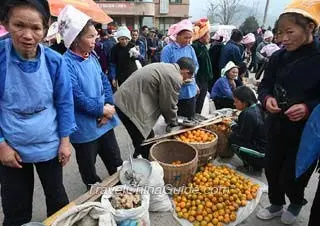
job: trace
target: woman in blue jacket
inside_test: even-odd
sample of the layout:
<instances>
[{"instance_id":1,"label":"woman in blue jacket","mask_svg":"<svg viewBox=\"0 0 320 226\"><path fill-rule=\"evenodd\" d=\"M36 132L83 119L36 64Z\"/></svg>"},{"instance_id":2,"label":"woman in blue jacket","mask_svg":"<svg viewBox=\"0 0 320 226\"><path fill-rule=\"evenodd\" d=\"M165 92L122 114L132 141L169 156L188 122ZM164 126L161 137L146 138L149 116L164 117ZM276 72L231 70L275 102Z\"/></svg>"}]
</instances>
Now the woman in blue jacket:
<instances>
[{"instance_id":1,"label":"woman in blue jacket","mask_svg":"<svg viewBox=\"0 0 320 226\"><path fill-rule=\"evenodd\" d=\"M34 188L34 166L38 174L46 196L47 214L49 216L64 206L69 202L63 184L62 167L67 164L71 155L71 146L69 140L69 136L76 128L73 109L72 86L66 65L61 55L40 44L41 40L46 36L50 15L49 6L47 0L7 0L5 8L5 19L4 23L12 37L0 42L0 170L1 194L4 217L3 226L19 226L30 221L32 217L32 200Z\"/></svg>"},{"instance_id":2,"label":"woman in blue jacket","mask_svg":"<svg viewBox=\"0 0 320 226\"><path fill-rule=\"evenodd\" d=\"M72 82L75 108L75 114L78 130L71 136L71 140L76 152L76 157L82 179L88 190L91 185L101 181L95 170L96 156L99 154L107 169L110 175L116 172L118 166L122 165L119 147L115 137L113 128L119 124L119 120L115 113L113 94L110 84L107 77L102 71L97 58L91 53L95 46L97 32L90 18L86 15L71 6L68 6L63 9L58 19L59 27L65 44L68 49L64 56L67 63Z\"/></svg>"},{"instance_id":3,"label":"woman in blue jacket","mask_svg":"<svg viewBox=\"0 0 320 226\"><path fill-rule=\"evenodd\" d=\"M233 93L232 95L233 90L237 87L236 80L238 76L239 72L239 67L236 65L231 61L222 69L221 74L225 76L218 79L215 83L212 89L211 94L211 98L214 101L216 109L228 108L232 108L234 107L233 102Z\"/></svg>"},{"instance_id":4,"label":"woman in blue jacket","mask_svg":"<svg viewBox=\"0 0 320 226\"><path fill-rule=\"evenodd\" d=\"M160 61L166 63L176 63L179 59L183 57L187 57L191 58L196 66L195 74L197 73L199 66L197 58L195 52L193 48L190 44L192 37L193 33L193 29L191 21L187 19L185 19L176 24L172 25L169 29L168 35L171 41L168 45L164 47L161 53L161 57ZM189 81L184 83L180 90L178 106L178 115L190 118L194 117L196 110L196 96L199 91L196 82L194 78Z\"/></svg>"}]
</instances>

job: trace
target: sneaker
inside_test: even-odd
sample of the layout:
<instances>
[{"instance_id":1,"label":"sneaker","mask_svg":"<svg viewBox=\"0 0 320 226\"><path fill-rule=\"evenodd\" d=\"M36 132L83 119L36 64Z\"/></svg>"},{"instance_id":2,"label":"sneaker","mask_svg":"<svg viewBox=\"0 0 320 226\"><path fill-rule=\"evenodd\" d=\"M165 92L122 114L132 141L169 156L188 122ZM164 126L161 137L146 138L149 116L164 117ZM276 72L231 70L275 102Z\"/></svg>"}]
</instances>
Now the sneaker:
<instances>
[{"instance_id":1,"label":"sneaker","mask_svg":"<svg viewBox=\"0 0 320 226\"><path fill-rule=\"evenodd\" d=\"M268 207L263 209L258 212L256 216L261 219L264 220L268 220L273 219L273 218L282 216L283 211L282 207L280 210L273 212L270 211L270 208L271 206Z\"/></svg>"},{"instance_id":2,"label":"sneaker","mask_svg":"<svg viewBox=\"0 0 320 226\"><path fill-rule=\"evenodd\" d=\"M286 225L290 225L294 223L296 220L297 216L294 215L294 214L287 210L284 210L281 216L281 222Z\"/></svg>"}]
</instances>

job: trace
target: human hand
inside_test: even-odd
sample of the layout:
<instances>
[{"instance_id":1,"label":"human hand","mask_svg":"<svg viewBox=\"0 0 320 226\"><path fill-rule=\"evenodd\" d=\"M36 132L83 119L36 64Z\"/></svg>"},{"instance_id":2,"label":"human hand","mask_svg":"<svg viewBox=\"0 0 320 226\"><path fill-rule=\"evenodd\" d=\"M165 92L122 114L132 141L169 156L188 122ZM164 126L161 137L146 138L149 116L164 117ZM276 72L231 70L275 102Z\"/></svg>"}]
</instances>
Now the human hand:
<instances>
[{"instance_id":1,"label":"human hand","mask_svg":"<svg viewBox=\"0 0 320 226\"><path fill-rule=\"evenodd\" d=\"M277 113L281 112L281 109L279 107L276 99L272 97L268 97L266 103L266 109L271 113Z\"/></svg>"},{"instance_id":2,"label":"human hand","mask_svg":"<svg viewBox=\"0 0 320 226\"><path fill-rule=\"evenodd\" d=\"M112 85L115 89L117 85L117 83L115 79L114 78L112 81Z\"/></svg>"},{"instance_id":3,"label":"human hand","mask_svg":"<svg viewBox=\"0 0 320 226\"><path fill-rule=\"evenodd\" d=\"M65 138L61 138L58 152L58 156L59 162L60 162L62 166L64 166L69 162L71 155L71 144L69 140L69 137L63 137Z\"/></svg>"},{"instance_id":4,"label":"human hand","mask_svg":"<svg viewBox=\"0 0 320 226\"><path fill-rule=\"evenodd\" d=\"M111 119L113 115L114 115L116 111L115 112L115 108L114 106L109 104L105 104L104 107L103 112L103 116L108 117L106 118Z\"/></svg>"},{"instance_id":5,"label":"human hand","mask_svg":"<svg viewBox=\"0 0 320 226\"><path fill-rule=\"evenodd\" d=\"M104 116L98 119L98 127L101 127L106 124L109 120L110 119L105 116Z\"/></svg>"},{"instance_id":6,"label":"human hand","mask_svg":"<svg viewBox=\"0 0 320 226\"><path fill-rule=\"evenodd\" d=\"M3 143L0 143L0 162L5 166L15 168L21 168L23 167L19 164L23 161L22 160L18 153L5 142L1 142Z\"/></svg>"},{"instance_id":7,"label":"human hand","mask_svg":"<svg viewBox=\"0 0 320 226\"><path fill-rule=\"evenodd\" d=\"M229 82L231 86L232 89L235 89L236 87L236 85L235 80L229 80Z\"/></svg>"},{"instance_id":8,"label":"human hand","mask_svg":"<svg viewBox=\"0 0 320 226\"><path fill-rule=\"evenodd\" d=\"M295 122L299 121L305 118L308 112L308 109L306 105L304 104L296 104L292 106L284 113L287 117L288 115L289 120Z\"/></svg>"}]
</instances>

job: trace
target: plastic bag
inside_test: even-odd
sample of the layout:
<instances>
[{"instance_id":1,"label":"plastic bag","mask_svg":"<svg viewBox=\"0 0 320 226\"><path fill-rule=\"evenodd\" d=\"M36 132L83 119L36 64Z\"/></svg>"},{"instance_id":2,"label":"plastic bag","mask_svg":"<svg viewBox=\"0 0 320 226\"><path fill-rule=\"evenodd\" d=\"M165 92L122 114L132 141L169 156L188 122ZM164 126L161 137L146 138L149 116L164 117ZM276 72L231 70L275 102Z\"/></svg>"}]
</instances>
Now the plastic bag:
<instances>
[{"instance_id":1,"label":"plastic bag","mask_svg":"<svg viewBox=\"0 0 320 226\"><path fill-rule=\"evenodd\" d=\"M88 226L97 226L95 225L104 226L106 225L111 226L116 226L116 223L111 213L108 209L104 208L102 204L99 202L86 202L86 203L72 207L60 216L53 222L52 226L63 226L67 225Z\"/></svg>"},{"instance_id":2,"label":"plastic bag","mask_svg":"<svg viewBox=\"0 0 320 226\"><path fill-rule=\"evenodd\" d=\"M101 200L102 206L110 211L118 225L139 225L150 226L149 209L150 196L148 191L142 188L135 188L124 185L119 185L106 190ZM141 206L137 207L138 208L126 209L114 209L109 200L114 192L116 192L117 191L124 191L139 192L141 195ZM128 224L125 223L127 222Z\"/></svg>"},{"instance_id":3,"label":"plastic bag","mask_svg":"<svg viewBox=\"0 0 320 226\"><path fill-rule=\"evenodd\" d=\"M297 178L301 176L304 172L306 172L308 168L320 158L320 105L318 105L313 111L306 124L301 138L299 149L296 160L296 176Z\"/></svg>"},{"instance_id":4,"label":"plastic bag","mask_svg":"<svg viewBox=\"0 0 320 226\"><path fill-rule=\"evenodd\" d=\"M164 175L163 169L159 163L154 161L150 162L152 169L149 179L147 184L143 184L142 183L141 188L147 189L150 195L149 211L154 212L165 212L172 211L173 207L169 197L165 190ZM126 160L125 162L122 164L125 164ZM121 168L117 169L120 170Z\"/></svg>"},{"instance_id":5,"label":"plastic bag","mask_svg":"<svg viewBox=\"0 0 320 226\"><path fill-rule=\"evenodd\" d=\"M149 211L154 212L163 212L172 211L172 204L170 200L168 195L165 190L164 175L163 169L159 163L157 162L151 162L152 167L152 171L150 177L148 187L153 190L150 194L150 202Z\"/></svg>"}]
</instances>

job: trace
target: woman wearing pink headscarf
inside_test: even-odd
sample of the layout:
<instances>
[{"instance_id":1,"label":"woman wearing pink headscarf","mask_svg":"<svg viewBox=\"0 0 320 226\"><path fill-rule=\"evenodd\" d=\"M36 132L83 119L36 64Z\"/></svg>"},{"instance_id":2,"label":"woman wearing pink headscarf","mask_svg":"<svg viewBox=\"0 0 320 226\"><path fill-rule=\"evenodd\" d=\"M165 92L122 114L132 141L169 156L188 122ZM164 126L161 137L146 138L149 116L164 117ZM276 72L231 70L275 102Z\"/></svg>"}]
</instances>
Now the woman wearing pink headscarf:
<instances>
[{"instance_id":1,"label":"woman wearing pink headscarf","mask_svg":"<svg viewBox=\"0 0 320 226\"><path fill-rule=\"evenodd\" d=\"M241 43L242 43L245 48L243 59L244 59L244 63L248 66L252 57L252 50L251 50L256 40L256 39L253 33L248 33L248 34L244 36Z\"/></svg>"},{"instance_id":2,"label":"woman wearing pink headscarf","mask_svg":"<svg viewBox=\"0 0 320 226\"><path fill-rule=\"evenodd\" d=\"M168 34L170 42L167 46L165 46L161 53L161 62L170 63L176 63L180 58L184 57L188 57L192 59L196 66L195 75L197 72L199 67L196 55L194 50L190 44L193 34L193 26L190 20L186 19L176 24L172 25L169 29ZM196 109L196 104L197 86L194 78L184 84L181 88L180 91L178 106L178 115L190 118L194 117Z\"/></svg>"}]
</instances>

